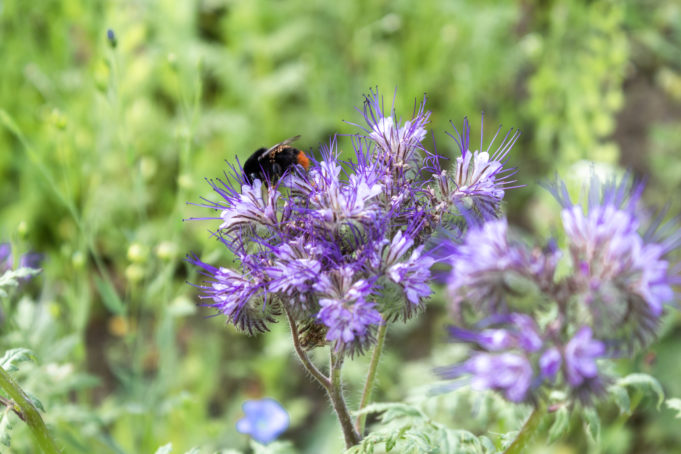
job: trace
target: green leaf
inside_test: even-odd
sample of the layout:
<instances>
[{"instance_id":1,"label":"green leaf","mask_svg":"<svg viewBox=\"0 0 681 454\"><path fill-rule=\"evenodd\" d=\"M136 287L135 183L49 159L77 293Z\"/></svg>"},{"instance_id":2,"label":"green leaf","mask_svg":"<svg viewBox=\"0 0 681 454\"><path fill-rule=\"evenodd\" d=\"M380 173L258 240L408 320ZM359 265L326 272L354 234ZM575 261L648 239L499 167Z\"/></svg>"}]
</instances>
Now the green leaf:
<instances>
[{"instance_id":1,"label":"green leaf","mask_svg":"<svg viewBox=\"0 0 681 454\"><path fill-rule=\"evenodd\" d=\"M252 439L250 444L254 454L295 454L295 450L291 442L287 441L277 441L270 443L266 445L261 444Z\"/></svg>"},{"instance_id":2,"label":"green leaf","mask_svg":"<svg viewBox=\"0 0 681 454\"><path fill-rule=\"evenodd\" d=\"M1 367L8 372L12 372L18 370L15 364L22 362L29 361L34 361L36 360L35 356L31 350L24 348L17 348L6 351L2 358L0 358L0 367Z\"/></svg>"},{"instance_id":3,"label":"green leaf","mask_svg":"<svg viewBox=\"0 0 681 454\"><path fill-rule=\"evenodd\" d=\"M155 454L170 454L172 450L172 443L167 443L167 444L160 447L156 450Z\"/></svg>"},{"instance_id":4,"label":"green leaf","mask_svg":"<svg viewBox=\"0 0 681 454\"><path fill-rule=\"evenodd\" d=\"M11 438L10 433L14 426L14 422L12 421L11 412L9 409L4 409L0 415L0 443L8 447L11 447Z\"/></svg>"},{"instance_id":5,"label":"green leaf","mask_svg":"<svg viewBox=\"0 0 681 454\"><path fill-rule=\"evenodd\" d=\"M627 391L625 387L624 387L617 384L610 386L608 390L617 406L618 406L621 414L630 414L632 410L631 405L631 400Z\"/></svg>"},{"instance_id":6,"label":"green leaf","mask_svg":"<svg viewBox=\"0 0 681 454\"><path fill-rule=\"evenodd\" d=\"M617 385L634 388L646 394L654 393L657 397L657 409L659 410L665 399L664 391L659 381L650 375L639 373L635 373L626 376L618 380Z\"/></svg>"},{"instance_id":7,"label":"green leaf","mask_svg":"<svg viewBox=\"0 0 681 454\"><path fill-rule=\"evenodd\" d=\"M114 288L113 287L110 282L104 280L98 276L95 276L94 280L98 290L102 298L103 303L110 312L115 315L125 315L125 307Z\"/></svg>"},{"instance_id":8,"label":"green leaf","mask_svg":"<svg viewBox=\"0 0 681 454\"><path fill-rule=\"evenodd\" d=\"M0 276L0 297L8 297L8 289L11 287L18 287L20 279L22 279L33 276L41 272L41 270L31 268L23 267L13 270L9 270L4 273Z\"/></svg>"},{"instance_id":9,"label":"green leaf","mask_svg":"<svg viewBox=\"0 0 681 454\"><path fill-rule=\"evenodd\" d=\"M674 418L681 419L681 399L677 398L671 398L666 400L666 404L668 408L678 411Z\"/></svg>"},{"instance_id":10,"label":"green leaf","mask_svg":"<svg viewBox=\"0 0 681 454\"><path fill-rule=\"evenodd\" d=\"M599 444L600 440L601 428L601 423L600 418L595 409L591 408L585 408L582 413L584 419L586 432L594 442L594 443Z\"/></svg>"},{"instance_id":11,"label":"green leaf","mask_svg":"<svg viewBox=\"0 0 681 454\"><path fill-rule=\"evenodd\" d=\"M549 431L548 435L548 439L549 443L553 443L564 436L567 432L569 428L569 413L566 407L562 406L554 414L554 421Z\"/></svg>"}]
</instances>

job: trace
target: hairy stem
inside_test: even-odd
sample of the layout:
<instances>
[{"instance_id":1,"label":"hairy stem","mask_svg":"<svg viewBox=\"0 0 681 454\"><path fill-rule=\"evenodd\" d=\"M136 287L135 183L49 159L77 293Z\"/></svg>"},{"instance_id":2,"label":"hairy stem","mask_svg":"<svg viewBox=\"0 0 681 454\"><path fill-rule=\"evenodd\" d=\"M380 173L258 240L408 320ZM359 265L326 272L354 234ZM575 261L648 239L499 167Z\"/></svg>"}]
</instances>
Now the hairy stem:
<instances>
[{"instance_id":1,"label":"hairy stem","mask_svg":"<svg viewBox=\"0 0 681 454\"><path fill-rule=\"evenodd\" d=\"M354 426L343 395L342 384L342 379L341 372L343 361L342 353L339 355L335 355L332 348L330 351L330 362L331 386L328 391L334 410L336 413L342 429L347 449L360 443L361 438L360 434L356 431Z\"/></svg>"},{"instance_id":2,"label":"hairy stem","mask_svg":"<svg viewBox=\"0 0 681 454\"><path fill-rule=\"evenodd\" d=\"M378 331L377 342L373 351L361 400L358 410L364 409L370 402L379 361L381 356L385 340L387 329L387 324L385 323L380 325ZM366 420L366 414L360 414L357 418L356 423L356 427L359 434L363 436Z\"/></svg>"},{"instance_id":3,"label":"hairy stem","mask_svg":"<svg viewBox=\"0 0 681 454\"><path fill-rule=\"evenodd\" d=\"M0 368L0 388L4 390L14 402L11 408L15 413L19 414L21 419L27 423L34 436L37 443L43 452L49 454L57 454L61 452L50 435L38 411L30 400L19 386L1 366Z\"/></svg>"},{"instance_id":4,"label":"hairy stem","mask_svg":"<svg viewBox=\"0 0 681 454\"><path fill-rule=\"evenodd\" d=\"M535 435L540 422L545 413L545 405L542 403L538 403L534 408L513 442L509 446L504 452L504 454L519 454L527 451L528 444Z\"/></svg>"},{"instance_id":5,"label":"hairy stem","mask_svg":"<svg viewBox=\"0 0 681 454\"><path fill-rule=\"evenodd\" d=\"M330 395L331 380L326 376L312 363L307 354L300 344L300 341L297 327L295 321L287 308L283 308L289 322L291 329L294 347L298 357L305 368L325 389Z\"/></svg>"}]
</instances>

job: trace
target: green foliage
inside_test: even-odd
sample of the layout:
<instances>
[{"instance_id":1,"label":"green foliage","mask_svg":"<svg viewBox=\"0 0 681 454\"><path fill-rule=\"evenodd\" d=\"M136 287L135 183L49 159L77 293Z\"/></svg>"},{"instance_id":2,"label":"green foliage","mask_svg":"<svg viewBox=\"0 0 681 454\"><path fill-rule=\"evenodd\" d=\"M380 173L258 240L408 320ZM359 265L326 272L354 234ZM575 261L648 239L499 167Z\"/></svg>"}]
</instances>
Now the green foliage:
<instances>
[{"instance_id":1,"label":"green foliage","mask_svg":"<svg viewBox=\"0 0 681 454\"><path fill-rule=\"evenodd\" d=\"M477 437L473 433L463 430L454 430L432 420L421 410L415 406L401 403L371 404L360 413L370 414L375 413L380 414L380 426L372 430L359 445L350 449L345 453L352 454L370 454L383 452L406 453L456 453L464 454L477 453L490 453L497 452L494 445L486 436Z\"/></svg>"},{"instance_id":2,"label":"green foliage","mask_svg":"<svg viewBox=\"0 0 681 454\"><path fill-rule=\"evenodd\" d=\"M509 214L516 223L550 232L542 192L533 183L557 172L575 174L572 164L583 159L633 166L636 173L649 174L655 202L664 202L680 188L678 107L681 103L681 7L674 1L471 2L443 0L364 2L201 0L108 2L75 0L33 2L2 0L0 8L0 242L11 241L18 254L34 249L46 255L42 272L27 283L19 280L35 273L22 268L0 275L0 351L6 352L1 363L45 409L44 417L65 452L126 454L171 449L175 452L292 452L341 452L340 435L323 395L292 359L286 326L277 325L269 335L251 338L238 334L198 304L192 284L201 280L181 259L190 250L212 264L229 265L230 259L206 231L215 225L180 220L207 214L186 204L210 193L203 177L220 177L228 162L242 161L255 149L300 133L305 150L315 149L334 132L349 133L356 130L340 120L355 121L362 94L378 84L389 106L397 86L398 113L405 117L414 99L427 91L438 152L452 157L455 145L441 134L470 114L475 136L480 112L485 110L486 138L499 123L525 131L509 160L525 188L508 192ZM527 408L508 405L496 395L460 390L439 398L423 398L416 403L370 407L380 418L362 448L398 452L446 443L455 453L499 450L527 416ZM633 375L609 389L618 408L599 407L601 442L606 447L609 428L618 427L617 437L657 452L672 452L681 442L676 420L640 405L645 396L679 395L678 319L670 319L655 362L639 355L617 364L622 376L640 369L658 378L659 383ZM375 394L377 401L400 401L434 379L431 368L454 363L461 356L443 347L448 320L442 291L422 315L389 333ZM234 429L243 399L268 395L278 398L291 413L292 426L282 442L258 447ZM549 439L584 448L585 438L600 439L593 414L585 435L561 407L550 424ZM0 413L0 440L18 453L36 452L28 430L14 413ZM346 368L348 395L357 395L364 372L362 359ZM109 46L106 29L114 29L118 46ZM678 411L678 401L668 398L667 406ZM635 414L637 426L625 424Z\"/></svg>"},{"instance_id":3,"label":"green foliage","mask_svg":"<svg viewBox=\"0 0 681 454\"><path fill-rule=\"evenodd\" d=\"M7 298L9 295L9 289L18 287L21 279L25 279L38 274L40 270L25 267L23 268L19 268L15 270L8 270L1 275L0 276L0 298Z\"/></svg>"}]
</instances>

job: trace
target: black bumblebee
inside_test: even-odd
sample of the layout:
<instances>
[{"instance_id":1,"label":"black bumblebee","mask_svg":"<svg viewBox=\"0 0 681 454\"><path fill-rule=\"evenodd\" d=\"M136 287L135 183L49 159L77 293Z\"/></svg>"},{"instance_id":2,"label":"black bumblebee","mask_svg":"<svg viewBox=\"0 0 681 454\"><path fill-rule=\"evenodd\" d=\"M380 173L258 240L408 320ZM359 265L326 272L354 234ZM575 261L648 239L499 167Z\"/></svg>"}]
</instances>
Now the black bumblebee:
<instances>
[{"instance_id":1,"label":"black bumblebee","mask_svg":"<svg viewBox=\"0 0 681 454\"><path fill-rule=\"evenodd\" d=\"M300 136L298 135L277 144L268 149L263 147L255 151L246 161L243 167L245 180L251 185L255 179L260 179L265 185L274 184L283 174L287 169L293 165L301 165L306 171L309 167L310 162L307 156L300 150L288 145L297 140Z\"/></svg>"}]
</instances>

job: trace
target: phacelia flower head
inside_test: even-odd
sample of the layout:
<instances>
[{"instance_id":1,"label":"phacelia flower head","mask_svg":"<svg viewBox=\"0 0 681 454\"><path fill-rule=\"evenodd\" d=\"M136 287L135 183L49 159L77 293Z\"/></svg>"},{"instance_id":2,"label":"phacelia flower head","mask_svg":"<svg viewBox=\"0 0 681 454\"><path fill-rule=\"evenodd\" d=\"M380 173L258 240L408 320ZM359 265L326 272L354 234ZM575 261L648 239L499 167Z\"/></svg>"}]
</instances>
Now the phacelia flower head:
<instances>
[{"instance_id":1,"label":"phacelia flower head","mask_svg":"<svg viewBox=\"0 0 681 454\"><path fill-rule=\"evenodd\" d=\"M572 203L563 183L550 188L563 206L562 217L567 251L561 251L552 239L545 248L532 248L510 238L507 222L503 219L487 221L466 231L456 240L442 246L452 267L447 279L452 311L458 324L449 330L454 340L473 344L476 350L460 365L453 368L458 374L470 374L474 386L500 391L510 400L533 399L540 395L539 389L564 389L570 398L586 405L605 393L609 378L599 368L599 361L644 345L654 336L664 304L672 302L675 296L672 286L679 283L679 267L670 264L669 253L681 246L681 234L675 223L663 224L658 220L651 223L639 205L642 188L626 179L619 183L600 184L593 180L586 207ZM507 383L487 372L492 364L518 379L518 387L511 389Z\"/></svg>"},{"instance_id":2,"label":"phacelia flower head","mask_svg":"<svg viewBox=\"0 0 681 454\"><path fill-rule=\"evenodd\" d=\"M578 297L577 304L585 308L593 319L592 325L595 333L603 339L608 339L611 347L629 349L647 344L653 338L664 304L671 303L676 296L672 286L679 281L678 271L671 267L667 257L669 253L681 245L681 234L676 225L663 225L647 222L648 217L639 204L643 188L642 184L634 184L626 177L619 182L615 181L602 185L594 178L591 183L586 208L571 201L564 184L554 186L553 191L564 207L561 215L571 260L576 271L569 284Z\"/></svg>"},{"instance_id":3,"label":"phacelia flower head","mask_svg":"<svg viewBox=\"0 0 681 454\"><path fill-rule=\"evenodd\" d=\"M394 106L385 112L379 93L372 91L365 99L361 133L350 137L354 157L343 162L336 136L321 148L319 162L310 153L309 166L291 168L286 179L273 184L244 176L241 168L232 166L223 179L209 180L216 200L206 199L198 205L213 211L213 217L193 218L214 221L217 242L235 262L233 267L213 265L191 256L187 260L200 269L205 281L198 286L201 298L239 328L251 332L265 331L284 312L290 322L323 327L326 341L332 344L335 351L350 354L360 351L374 340L374 332L379 325L414 316L430 296L431 267L435 260L427 249L431 238L447 219L457 218L464 224L464 217L450 195L439 190L441 170L439 156L426 150L424 141L430 116L423 101L416 104L413 114L403 122L396 114ZM500 201L506 188L500 163L472 169L471 184L481 188L483 179L494 189L495 203ZM488 159L504 160L510 146L506 143Z\"/></svg>"},{"instance_id":4,"label":"phacelia flower head","mask_svg":"<svg viewBox=\"0 0 681 454\"><path fill-rule=\"evenodd\" d=\"M267 444L273 441L281 435L289 427L289 416L285 409L275 399L268 398L257 400L250 400L243 403L242 408L245 416L237 422L236 427L238 432L249 435L255 440L263 444Z\"/></svg>"}]
</instances>

